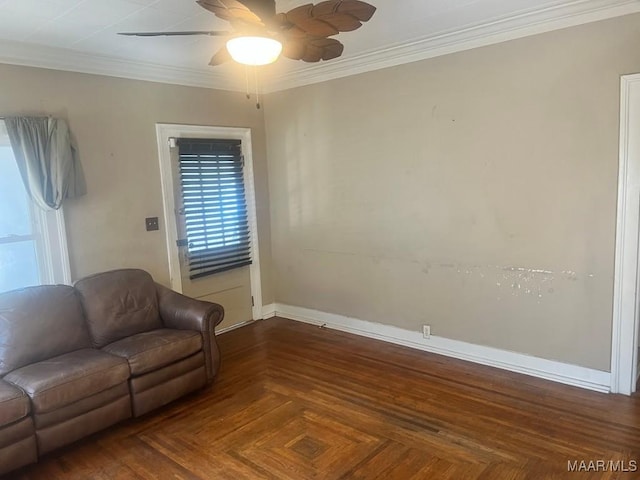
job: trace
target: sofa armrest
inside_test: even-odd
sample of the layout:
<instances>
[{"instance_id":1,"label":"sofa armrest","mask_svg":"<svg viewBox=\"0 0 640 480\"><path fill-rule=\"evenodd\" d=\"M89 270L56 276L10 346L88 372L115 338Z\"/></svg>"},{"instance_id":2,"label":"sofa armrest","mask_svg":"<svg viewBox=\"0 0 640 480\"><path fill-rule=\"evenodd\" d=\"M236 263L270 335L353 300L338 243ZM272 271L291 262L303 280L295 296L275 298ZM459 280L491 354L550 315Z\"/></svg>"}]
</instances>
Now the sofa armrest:
<instances>
[{"instance_id":1,"label":"sofa armrest","mask_svg":"<svg viewBox=\"0 0 640 480\"><path fill-rule=\"evenodd\" d=\"M183 295L156 283L159 311L162 320L165 327L169 328L200 331L203 338L203 349L205 356L207 375L207 381L212 382L219 368L220 362L220 354L215 335L215 327L224 319L224 308L218 304L194 299Z\"/></svg>"}]
</instances>

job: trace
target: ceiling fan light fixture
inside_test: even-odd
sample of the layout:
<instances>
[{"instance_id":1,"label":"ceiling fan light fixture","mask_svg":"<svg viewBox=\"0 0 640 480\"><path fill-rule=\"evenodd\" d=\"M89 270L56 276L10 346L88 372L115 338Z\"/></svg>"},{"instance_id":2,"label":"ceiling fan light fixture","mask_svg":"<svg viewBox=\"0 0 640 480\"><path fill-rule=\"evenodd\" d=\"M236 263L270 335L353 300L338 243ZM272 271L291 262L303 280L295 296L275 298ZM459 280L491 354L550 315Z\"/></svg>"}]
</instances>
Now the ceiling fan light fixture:
<instances>
[{"instance_id":1,"label":"ceiling fan light fixture","mask_svg":"<svg viewBox=\"0 0 640 480\"><path fill-rule=\"evenodd\" d=\"M233 60L241 64L253 66L257 66L266 65L275 62L279 57L283 48L282 43L272 38L259 36L238 36L227 41L226 47Z\"/></svg>"}]
</instances>

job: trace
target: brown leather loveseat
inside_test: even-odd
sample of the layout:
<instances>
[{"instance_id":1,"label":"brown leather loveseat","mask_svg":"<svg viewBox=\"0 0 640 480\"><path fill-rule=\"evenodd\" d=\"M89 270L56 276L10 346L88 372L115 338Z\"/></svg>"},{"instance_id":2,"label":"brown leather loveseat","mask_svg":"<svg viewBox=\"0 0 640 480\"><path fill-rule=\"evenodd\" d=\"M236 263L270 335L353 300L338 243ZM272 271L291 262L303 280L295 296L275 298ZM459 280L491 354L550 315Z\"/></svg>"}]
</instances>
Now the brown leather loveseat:
<instances>
[{"instance_id":1,"label":"brown leather loveseat","mask_svg":"<svg viewBox=\"0 0 640 480\"><path fill-rule=\"evenodd\" d=\"M139 416L212 382L218 370L220 357L213 328L223 319L224 311L220 305L191 299L155 283L149 274L141 270L127 269L97 274L78 281L73 287L60 285L32 287L0 294L0 433L0 474L36 461L39 456L132 416Z\"/></svg>"}]
</instances>

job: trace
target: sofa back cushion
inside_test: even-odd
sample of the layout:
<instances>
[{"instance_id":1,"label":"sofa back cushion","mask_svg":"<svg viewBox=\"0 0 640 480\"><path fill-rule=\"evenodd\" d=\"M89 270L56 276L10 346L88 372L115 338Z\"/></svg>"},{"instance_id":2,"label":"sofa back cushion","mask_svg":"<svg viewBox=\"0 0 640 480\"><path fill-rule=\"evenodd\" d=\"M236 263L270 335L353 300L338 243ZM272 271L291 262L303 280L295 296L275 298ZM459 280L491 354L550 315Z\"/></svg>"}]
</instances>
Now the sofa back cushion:
<instances>
[{"instance_id":1,"label":"sofa back cushion","mask_svg":"<svg viewBox=\"0 0 640 480\"><path fill-rule=\"evenodd\" d=\"M97 274L79 280L75 285L84 309L93 346L99 348L128 336L163 327L159 314L156 287L152 278L146 271L134 269L123 269Z\"/></svg>"},{"instance_id":2,"label":"sofa back cushion","mask_svg":"<svg viewBox=\"0 0 640 480\"><path fill-rule=\"evenodd\" d=\"M11 371L29 364L38 362L79 349L91 347L91 343L80 303L75 291L72 287L59 285L47 285L21 289L0 294L0 377Z\"/></svg>"}]
</instances>

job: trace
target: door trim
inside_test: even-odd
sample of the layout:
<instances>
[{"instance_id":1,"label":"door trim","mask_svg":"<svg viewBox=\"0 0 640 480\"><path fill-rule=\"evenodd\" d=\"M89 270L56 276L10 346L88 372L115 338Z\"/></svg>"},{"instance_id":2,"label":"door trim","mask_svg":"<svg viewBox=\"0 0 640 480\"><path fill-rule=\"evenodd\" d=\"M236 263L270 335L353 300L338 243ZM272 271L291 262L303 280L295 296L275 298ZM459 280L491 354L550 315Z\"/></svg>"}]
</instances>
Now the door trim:
<instances>
[{"instance_id":1,"label":"door trim","mask_svg":"<svg viewBox=\"0 0 640 480\"><path fill-rule=\"evenodd\" d=\"M640 74L621 76L620 136L618 194L613 309L611 363L611 392L629 395L634 391L636 386L638 322L639 275L640 271L638 250L639 246L640 208L640 151L632 147L631 124L632 116L638 121L640 117Z\"/></svg>"},{"instance_id":2,"label":"door trim","mask_svg":"<svg viewBox=\"0 0 640 480\"><path fill-rule=\"evenodd\" d=\"M252 245L252 263L250 267L251 291L253 299L252 320L262 319L262 297L259 246L252 150L251 129L246 128L183 125L179 124L156 124L157 141L162 187L165 230L171 287L174 291L182 292L182 284L178 254L176 246L177 236L177 229L175 213L174 182L171 165L171 157L169 143L171 138L212 138L241 140L244 159L244 178L247 209Z\"/></svg>"}]
</instances>

